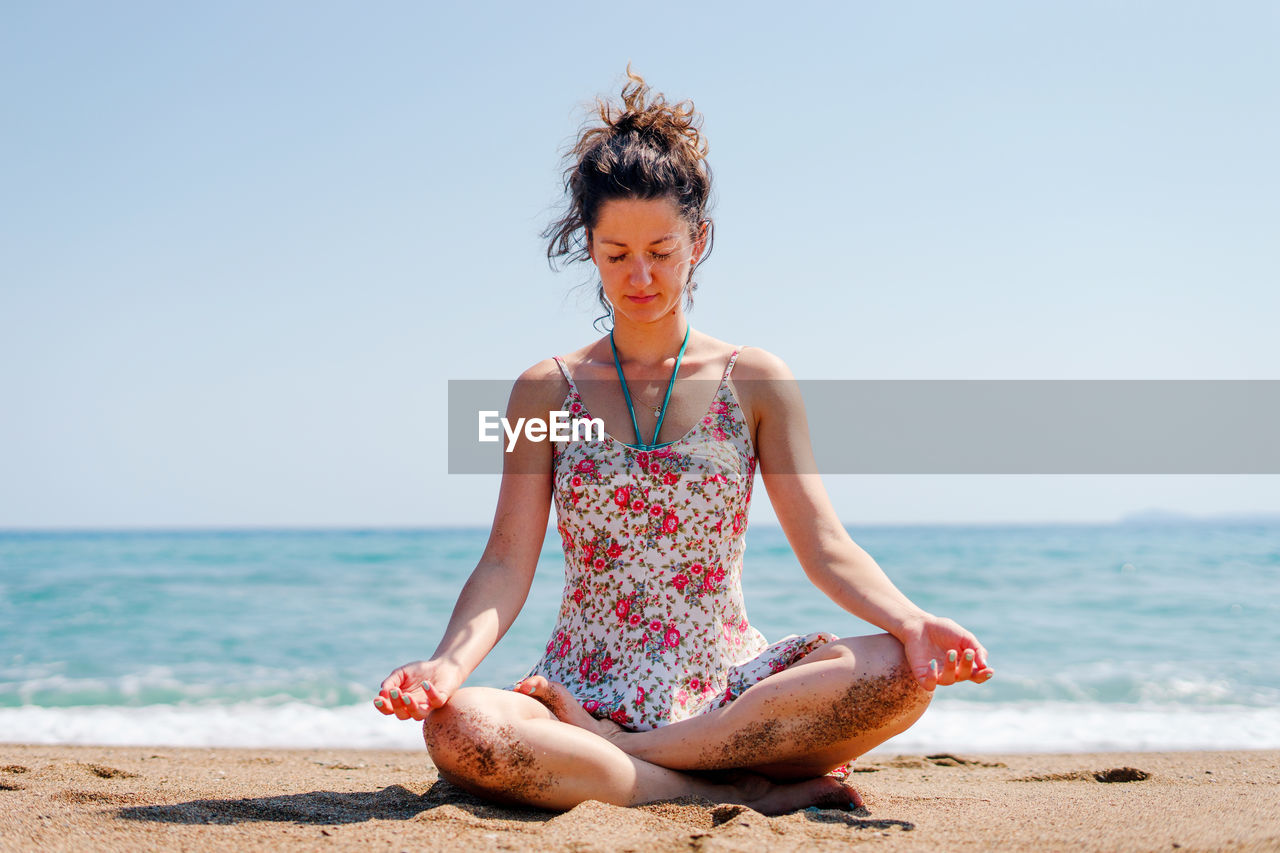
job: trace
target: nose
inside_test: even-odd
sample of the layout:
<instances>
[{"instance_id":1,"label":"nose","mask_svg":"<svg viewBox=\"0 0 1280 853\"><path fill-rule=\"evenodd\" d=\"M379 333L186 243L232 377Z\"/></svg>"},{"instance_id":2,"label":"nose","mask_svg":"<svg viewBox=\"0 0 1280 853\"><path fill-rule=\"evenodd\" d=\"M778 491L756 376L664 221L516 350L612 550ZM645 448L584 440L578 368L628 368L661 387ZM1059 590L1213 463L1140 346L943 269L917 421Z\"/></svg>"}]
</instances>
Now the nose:
<instances>
[{"instance_id":1,"label":"nose","mask_svg":"<svg viewBox=\"0 0 1280 853\"><path fill-rule=\"evenodd\" d=\"M641 256L637 256L631 268L631 280L633 284L645 285L652 281L651 266L651 262L646 258Z\"/></svg>"}]
</instances>

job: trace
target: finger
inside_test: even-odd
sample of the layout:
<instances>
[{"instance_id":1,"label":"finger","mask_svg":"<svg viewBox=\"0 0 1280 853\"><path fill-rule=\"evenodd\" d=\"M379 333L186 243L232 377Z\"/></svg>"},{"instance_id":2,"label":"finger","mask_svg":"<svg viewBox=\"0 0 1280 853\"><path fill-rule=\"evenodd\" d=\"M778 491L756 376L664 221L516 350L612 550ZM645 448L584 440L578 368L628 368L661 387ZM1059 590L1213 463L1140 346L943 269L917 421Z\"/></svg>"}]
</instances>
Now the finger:
<instances>
[{"instance_id":1,"label":"finger","mask_svg":"<svg viewBox=\"0 0 1280 853\"><path fill-rule=\"evenodd\" d=\"M385 715L390 715L394 714L394 710L387 696L380 694L372 701L376 710Z\"/></svg>"},{"instance_id":2,"label":"finger","mask_svg":"<svg viewBox=\"0 0 1280 853\"><path fill-rule=\"evenodd\" d=\"M966 649L960 657L956 675L958 681L971 680L975 669L974 664L976 653L974 649Z\"/></svg>"},{"instance_id":3,"label":"finger","mask_svg":"<svg viewBox=\"0 0 1280 853\"><path fill-rule=\"evenodd\" d=\"M407 706L405 700L405 693L397 686L393 686L387 692L390 703L392 708L400 719L404 719L407 717L399 717L400 712L406 711Z\"/></svg>"},{"instance_id":4,"label":"finger","mask_svg":"<svg viewBox=\"0 0 1280 853\"><path fill-rule=\"evenodd\" d=\"M934 660L930 660L928 668L922 668L917 672L916 677L922 688L927 691L932 692L937 685L938 669L938 663L935 658Z\"/></svg>"},{"instance_id":5,"label":"finger","mask_svg":"<svg viewBox=\"0 0 1280 853\"><path fill-rule=\"evenodd\" d=\"M398 668L389 675L380 685L380 692L387 693L394 688L398 689L408 680L403 668Z\"/></svg>"},{"instance_id":6,"label":"finger","mask_svg":"<svg viewBox=\"0 0 1280 853\"><path fill-rule=\"evenodd\" d=\"M447 702L447 696L428 681L424 681L421 685L425 698L425 703L429 709L433 709L441 707Z\"/></svg>"},{"instance_id":7,"label":"finger","mask_svg":"<svg viewBox=\"0 0 1280 853\"><path fill-rule=\"evenodd\" d=\"M939 662L937 684L941 686L947 686L955 683L958 654L954 648L947 652L945 659Z\"/></svg>"}]
</instances>

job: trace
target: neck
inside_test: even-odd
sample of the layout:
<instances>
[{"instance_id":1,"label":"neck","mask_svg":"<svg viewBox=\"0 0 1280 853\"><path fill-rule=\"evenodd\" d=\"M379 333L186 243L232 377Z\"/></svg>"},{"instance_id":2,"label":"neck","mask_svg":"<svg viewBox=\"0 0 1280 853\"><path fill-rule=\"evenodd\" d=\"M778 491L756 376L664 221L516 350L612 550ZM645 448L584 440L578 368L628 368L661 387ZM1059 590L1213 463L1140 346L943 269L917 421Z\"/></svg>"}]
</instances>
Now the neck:
<instances>
[{"instance_id":1,"label":"neck","mask_svg":"<svg viewBox=\"0 0 1280 853\"><path fill-rule=\"evenodd\" d=\"M635 324L615 316L616 323L613 333L613 340L620 362L645 366L661 366L667 361L675 359L684 341L689 322L683 310L677 310L655 322L642 324Z\"/></svg>"}]
</instances>

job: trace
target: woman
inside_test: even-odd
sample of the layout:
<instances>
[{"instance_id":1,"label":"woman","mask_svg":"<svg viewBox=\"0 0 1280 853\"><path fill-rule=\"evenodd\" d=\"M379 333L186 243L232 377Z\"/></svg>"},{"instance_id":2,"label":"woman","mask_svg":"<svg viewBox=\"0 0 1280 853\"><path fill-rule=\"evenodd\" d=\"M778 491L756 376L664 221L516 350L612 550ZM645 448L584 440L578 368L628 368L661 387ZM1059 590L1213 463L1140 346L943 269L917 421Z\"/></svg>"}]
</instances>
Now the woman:
<instances>
[{"instance_id":1,"label":"woman","mask_svg":"<svg viewBox=\"0 0 1280 853\"><path fill-rule=\"evenodd\" d=\"M692 104L669 105L629 71L621 107L600 104L601 125L584 131L572 152L566 176L569 210L549 231L549 256L594 263L612 333L562 358L546 359L523 373L513 390L506 416L547 419L553 410L603 420L605 437L564 442L521 441L508 453L493 528L482 558L461 592L443 639L431 659L404 665L385 679L375 705L385 714L422 721L429 752L443 778L488 800L564 811L589 798L626 805L691 794L775 814L810 805L861 805L859 794L830 772L910 726L924 711L935 686L991 678L986 652L971 633L912 604L843 530L816 473L814 465L802 402L785 363L762 349L735 346L690 328L687 316L695 270L710 246L710 173ZM842 607L888 633L843 639L824 631L770 643L748 624L740 586L743 537L757 462L780 523L810 580ZM566 556L566 588L559 619L540 661L513 688L461 687L467 677L505 633L527 599L553 496Z\"/></svg>"}]
</instances>

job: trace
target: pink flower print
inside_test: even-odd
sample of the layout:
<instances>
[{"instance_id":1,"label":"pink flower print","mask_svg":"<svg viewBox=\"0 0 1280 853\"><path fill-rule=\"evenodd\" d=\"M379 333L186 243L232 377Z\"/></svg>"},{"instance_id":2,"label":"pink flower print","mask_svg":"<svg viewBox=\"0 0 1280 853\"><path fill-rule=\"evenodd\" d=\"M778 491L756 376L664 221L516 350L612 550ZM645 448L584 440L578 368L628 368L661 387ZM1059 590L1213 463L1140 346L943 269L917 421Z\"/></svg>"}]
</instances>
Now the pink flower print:
<instances>
[{"instance_id":1,"label":"pink flower print","mask_svg":"<svg viewBox=\"0 0 1280 853\"><path fill-rule=\"evenodd\" d=\"M733 520L733 531L735 534L741 532L744 526L744 517L742 513L736 513Z\"/></svg>"},{"instance_id":2,"label":"pink flower print","mask_svg":"<svg viewBox=\"0 0 1280 853\"><path fill-rule=\"evenodd\" d=\"M703 567L701 563L693 563L690 567L690 572L694 574L699 574L703 571Z\"/></svg>"},{"instance_id":3,"label":"pink flower print","mask_svg":"<svg viewBox=\"0 0 1280 853\"><path fill-rule=\"evenodd\" d=\"M581 660L579 668L580 675L586 678L590 670L592 662L592 657L586 656Z\"/></svg>"},{"instance_id":4,"label":"pink flower print","mask_svg":"<svg viewBox=\"0 0 1280 853\"><path fill-rule=\"evenodd\" d=\"M683 592L684 587L688 584L689 578L682 573L672 578L671 583L678 591Z\"/></svg>"},{"instance_id":5,"label":"pink flower print","mask_svg":"<svg viewBox=\"0 0 1280 853\"><path fill-rule=\"evenodd\" d=\"M606 658L604 660L601 664L601 670L607 672L612 666L614 662L610 654L606 654Z\"/></svg>"},{"instance_id":6,"label":"pink flower print","mask_svg":"<svg viewBox=\"0 0 1280 853\"><path fill-rule=\"evenodd\" d=\"M637 464L641 469L646 470L648 469L649 462L649 458L648 454L644 452L640 452L635 455L635 460Z\"/></svg>"},{"instance_id":7,"label":"pink flower print","mask_svg":"<svg viewBox=\"0 0 1280 853\"><path fill-rule=\"evenodd\" d=\"M592 671L588 677L588 681L593 684L598 682L600 677L600 673Z\"/></svg>"},{"instance_id":8,"label":"pink flower print","mask_svg":"<svg viewBox=\"0 0 1280 853\"><path fill-rule=\"evenodd\" d=\"M700 684L700 679L694 677L689 680L689 685L690 689L695 690L699 690Z\"/></svg>"},{"instance_id":9,"label":"pink flower print","mask_svg":"<svg viewBox=\"0 0 1280 853\"><path fill-rule=\"evenodd\" d=\"M689 694L682 688L676 691L675 696L676 699L679 704L683 705L687 703L689 696Z\"/></svg>"},{"instance_id":10,"label":"pink flower print","mask_svg":"<svg viewBox=\"0 0 1280 853\"><path fill-rule=\"evenodd\" d=\"M585 594L582 588L575 589L573 594L573 598L576 603L581 603L582 600Z\"/></svg>"},{"instance_id":11,"label":"pink flower print","mask_svg":"<svg viewBox=\"0 0 1280 853\"><path fill-rule=\"evenodd\" d=\"M589 561L593 558L596 548L595 544L585 544L582 549L586 560Z\"/></svg>"},{"instance_id":12,"label":"pink flower print","mask_svg":"<svg viewBox=\"0 0 1280 853\"><path fill-rule=\"evenodd\" d=\"M598 571L603 570L607 565L607 561L602 558L596 558L593 563L593 567Z\"/></svg>"},{"instance_id":13,"label":"pink flower print","mask_svg":"<svg viewBox=\"0 0 1280 853\"><path fill-rule=\"evenodd\" d=\"M562 658L568 653L571 644L567 638L561 642L557 655L558 658Z\"/></svg>"},{"instance_id":14,"label":"pink flower print","mask_svg":"<svg viewBox=\"0 0 1280 853\"><path fill-rule=\"evenodd\" d=\"M664 647L669 648L675 648L678 644L681 638L680 634L673 626L672 628L668 628L664 636L663 643Z\"/></svg>"},{"instance_id":15,"label":"pink flower print","mask_svg":"<svg viewBox=\"0 0 1280 853\"><path fill-rule=\"evenodd\" d=\"M668 447L664 447L652 452L652 456L658 458L665 458L671 455L673 451Z\"/></svg>"},{"instance_id":16,"label":"pink flower print","mask_svg":"<svg viewBox=\"0 0 1280 853\"><path fill-rule=\"evenodd\" d=\"M663 507L657 504L652 504L649 509L649 514L654 517L659 517L664 513Z\"/></svg>"},{"instance_id":17,"label":"pink flower print","mask_svg":"<svg viewBox=\"0 0 1280 853\"><path fill-rule=\"evenodd\" d=\"M587 473L595 470L595 462L590 459L586 459L575 465L575 470L582 473Z\"/></svg>"},{"instance_id":18,"label":"pink flower print","mask_svg":"<svg viewBox=\"0 0 1280 853\"><path fill-rule=\"evenodd\" d=\"M667 472L663 477L663 483L666 485L673 485L679 481L679 475L673 472Z\"/></svg>"},{"instance_id":19,"label":"pink flower print","mask_svg":"<svg viewBox=\"0 0 1280 853\"><path fill-rule=\"evenodd\" d=\"M622 599L615 605L615 614L621 619L625 619L629 613L630 607L630 599Z\"/></svg>"},{"instance_id":20,"label":"pink flower print","mask_svg":"<svg viewBox=\"0 0 1280 853\"><path fill-rule=\"evenodd\" d=\"M623 549L615 542L612 542L607 551L608 556L615 559L621 555Z\"/></svg>"},{"instance_id":21,"label":"pink flower print","mask_svg":"<svg viewBox=\"0 0 1280 853\"><path fill-rule=\"evenodd\" d=\"M575 401L570 405L570 412L575 415L581 413L583 409L582 403Z\"/></svg>"},{"instance_id":22,"label":"pink flower print","mask_svg":"<svg viewBox=\"0 0 1280 853\"><path fill-rule=\"evenodd\" d=\"M660 620L655 619L648 624L648 630L655 632L661 630L662 626Z\"/></svg>"},{"instance_id":23,"label":"pink flower print","mask_svg":"<svg viewBox=\"0 0 1280 853\"><path fill-rule=\"evenodd\" d=\"M663 531L668 534L675 533L678 527L678 518L673 514L669 514L664 519L662 525Z\"/></svg>"},{"instance_id":24,"label":"pink flower print","mask_svg":"<svg viewBox=\"0 0 1280 853\"><path fill-rule=\"evenodd\" d=\"M571 485L574 487L578 487L582 486L583 482L582 477L575 474L571 479Z\"/></svg>"},{"instance_id":25,"label":"pink flower print","mask_svg":"<svg viewBox=\"0 0 1280 853\"><path fill-rule=\"evenodd\" d=\"M707 426L711 426L713 423L713 418L709 415L703 417L702 423Z\"/></svg>"},{"instance_id":26,"label":"pink flower print","mask_svg":"<svg viewBox=\"0 0 1280 853\"><path fill-rule=\"evenodd\" d=\"M711 413L722 415L727 415L729 412L727 403L723 401L719 401L713 403L710 409Z\"/></svg>"},{"instance_id":27,"label":"pink flower print","mask_svg":"<svg viewBox=\"0 0 1280 853\"><path fill-rule=\"evenodd\" d=\"M631 502L631 509L635 512L639 512L644 510L645 504L643 500L639 498L637 498Z\"/></svg>"},{"instance_id":28,"label":"pink flower print","mask_svg":"<svg viewBox=\"0 0 1280 853\"><path fill-rule=\"evenodd\" d=\"M587 699L582 704L583 708L590 713L596 711L599 706L599 702L594 699Z\"/></svg>"},{"instance_id":29,"label":"pink flower print","mask_svg":"<svg viewBox=\"0 0 1280 853\"><path fill-rule=\"evenodd\" d=\"M639 613L630 615L629 624L633 626L640 624L642 619Z\"/></svg>"},{"instance_id":30,"label":"pink flower print","mask_svg":"<svg viewBox=\"0 0 1280 853\"><path fill-rule=\"evenodd\" d=\"M661 471L661 465L655 462L649 465L648 469L650 474L654 475L658 475Z\"/></svg>"},{"instance_id":31,"label":"pink flower print","mask_svg":"<svg viewBox=\"0 0 1280 853\"><path fill-rule=\"evenodd\" d=\"M547 655L551 654L553 649L555 646L555 640L553 639L548 641L545 651Z\"/></svg>"},{"instance_id":32,"label":"pink flower print","mask_svg":"<svg viewBox=\"0 0 1280 853\"><path fill-rule=\"evenodd\" d=\"M746 632L748 627L748 623L747 618L743 617L738 624L738 628L740 632Z\"/></svg>"},{"instance_id":33,"label":"pink flower print","mask_svg":"<svg viewBox=\"0 0 1280 853\"><path fill-rule=\"evenodd\" d=\"M610 719L621 725L629 724L631 721L630 715L626 712L624 707L619 707L609 715Z\"/></svg>"},{"instance_id":34,"label":"pink flower print","mask_svg":"<svg viewBox=\"0 0 1280 853\"><path fill-rule=\"evenodd\" d=\"M620 507L626 507L629 501L630 495L630 487L623 487L616 490L613 498L615 503Z\"/></svg>"},{"instance_id":35,"label":"pink flower print","mask_svg":"<svg viewBox=\"0 0 1280 853\"><path fill-rule=\"evenodd\" d=\"M646 694L642 686L638 686L636 693L636 702L641 703L645 701Z\"/></svg>"}]
</instances>

